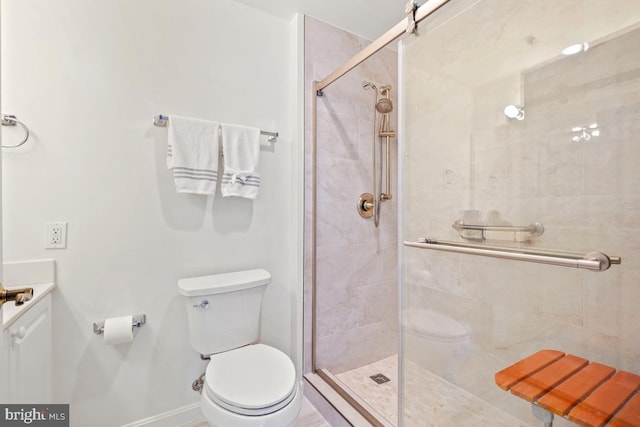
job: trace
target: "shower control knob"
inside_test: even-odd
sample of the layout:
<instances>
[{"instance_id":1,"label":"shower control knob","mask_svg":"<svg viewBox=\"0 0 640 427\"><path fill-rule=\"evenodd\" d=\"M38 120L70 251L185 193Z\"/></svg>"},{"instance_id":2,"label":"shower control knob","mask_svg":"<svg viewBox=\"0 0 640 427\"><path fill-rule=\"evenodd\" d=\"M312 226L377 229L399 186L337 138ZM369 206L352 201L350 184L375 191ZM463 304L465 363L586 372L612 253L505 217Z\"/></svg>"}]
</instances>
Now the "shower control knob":
<instances>
[{"instance_id":1,"label":"shower control knob","mask_svg":"<svg viewBox=\"0 0 640 427\"><path fill-rule=\"evenodd\" d=\"M360 195L357 204L357 210L361 217L365 218L369 218L373 216L375 206L373 196L371 193L364 193Z\"/></svg>"},{"instance_id":2,"label":"shower control knob","mask_svg":"<svg viewBox=\"0 0 640 427\"><path fill-rule=\"evenodd\" d=\"M207 300L203 300L198 304L193 305L194 308L198 308L207 309L209 304Z\"/></svg>"}]
</instances>

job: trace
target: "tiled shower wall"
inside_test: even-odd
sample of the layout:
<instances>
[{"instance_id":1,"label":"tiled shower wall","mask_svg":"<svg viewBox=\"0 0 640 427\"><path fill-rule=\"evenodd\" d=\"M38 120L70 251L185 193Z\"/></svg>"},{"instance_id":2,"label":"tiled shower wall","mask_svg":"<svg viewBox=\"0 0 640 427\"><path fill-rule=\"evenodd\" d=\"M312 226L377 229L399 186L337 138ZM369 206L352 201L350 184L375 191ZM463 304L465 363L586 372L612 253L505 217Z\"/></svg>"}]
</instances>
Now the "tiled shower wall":
<instances>
[{"instance_id":1,"label":"tiled shower wall","mask_svg":"<svg viewBox=\"0 0 640 427\"><path fill-rule=\"evenodd\" d=\"M486 215L492 209L516 226L539 221L545 225L545 233L537 239L534 246L584 252L595 250L622 257L622 264L600 273L557 267L413 249L405 250L407 265L405 306L420 306L446 314L471 327L471 348L448 379L499 406L512 409L515 405L523 418L530 412L529 405L500 390L493 382L494 373L523 357L543 348L553 348L640 374L639 310L640 188L640 147L637 143L640 126L640 30L632 30L592 46L588 54L555 59L477 88L464 79L446 79L431 63L430 46L414 44L408 48L407 73L409 87L407 112L417 111L407 129L407 153L404 187L406 199L406 239L426 232L433 237L451 240L459 239L451 225L464 209L479 209ZM573 142L571 128L598 123L602 134L587 141ZM501 113L503 106L515 101L524 103L527 114L522 122L507 121ZM471 64L476 57L470 51L463 59ZM412 390L405 388L404 399L411 399ZM435 167L423 168L425 158ZM433 50L446 41L435 40Z\"/></svg>"},{"instance_id":2,"label":"tiled shower wall","mask_svg":"<svg viewBox=\"0 0 640 427\"><path fill-rule=\"evenodd\" d=\"M372 192L372 143L374 104L373 90L365 91L361 84L365 80L374 82L378 87L388 84L393 85L392 100L397 100L397 53L392 50L383 50L324 90L324 95L317 98L317 247L316 251L317 321L317 366L338 373L384 358L397 352L397 199L382 203L379 229L374 227L373 220L360 218L355 203L362 192ZM312 215L312 110L312 81L322 79L367 45L369 41L308 17L305 21L305 131L305 184L305 372L311 371L311 321ZM392 193L396 193L397 159L395 138L392 143ZM397 115L394 111L391 126L397 131Z\"/></svg>"}]
</instances>

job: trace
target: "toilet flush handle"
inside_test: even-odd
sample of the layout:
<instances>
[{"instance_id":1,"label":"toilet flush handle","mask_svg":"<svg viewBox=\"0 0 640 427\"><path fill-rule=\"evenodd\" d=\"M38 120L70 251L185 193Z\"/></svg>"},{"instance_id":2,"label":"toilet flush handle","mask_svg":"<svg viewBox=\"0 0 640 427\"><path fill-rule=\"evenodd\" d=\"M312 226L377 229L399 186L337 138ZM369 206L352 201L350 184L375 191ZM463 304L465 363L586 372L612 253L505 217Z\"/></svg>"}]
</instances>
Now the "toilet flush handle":
<instances>
[{"instance_id":1,"label":"toilet flush handle","mask_svg":"<svg viewBox=\"0 0 640 427\"><path fill-rule=\"evenodd\" d=\"M198 308L207 309L207 308L209 304L207 300L203 300L198 304L194 304L193 306L194 308Z\"/></svg>"}]
</instances>

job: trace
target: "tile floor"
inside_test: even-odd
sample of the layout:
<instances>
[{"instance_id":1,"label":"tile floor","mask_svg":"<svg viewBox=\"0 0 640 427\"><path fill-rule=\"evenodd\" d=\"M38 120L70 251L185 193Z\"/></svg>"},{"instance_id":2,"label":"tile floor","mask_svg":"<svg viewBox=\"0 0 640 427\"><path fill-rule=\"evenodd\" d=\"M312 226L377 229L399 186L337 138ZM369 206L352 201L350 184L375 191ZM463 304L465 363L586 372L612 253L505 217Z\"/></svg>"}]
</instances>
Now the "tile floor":
<instances>
[{"instance_id":1,"label":"tile floor","mask_svg":"<svg viewBox=\"0 0 640 427\"><path fill-rule=\"evenodd\" d=\"M392 356L362 367L336 375L336 377L354 393L364 400L378 411L381 416L390 423L394 425L398 424L397 419L398 409L397 405L398 387L398 360L396 355ZM391 380L382 384L378 384L369 377L379 373L384 375Z\"/></svg>"},{"instance_id":2,"label":"tile floor","mask_svg":"<svg viewBox=\"0 0 640 427\"><path fill-rule=\"evenodd\" d=\"M449 427L466 426L523 427L527 425L522 421L489 404L476 396L454 385L414 363L408 361L405 366L406 379L404 409L404 426L409 427L425 427L430 426ZM397 425L397 395L398 391L397 356L393 356L336 376L351 390L373 406L387 421ZM391 380L379 385L368 377L381 373Z\"/></svg>"}]
</instances>

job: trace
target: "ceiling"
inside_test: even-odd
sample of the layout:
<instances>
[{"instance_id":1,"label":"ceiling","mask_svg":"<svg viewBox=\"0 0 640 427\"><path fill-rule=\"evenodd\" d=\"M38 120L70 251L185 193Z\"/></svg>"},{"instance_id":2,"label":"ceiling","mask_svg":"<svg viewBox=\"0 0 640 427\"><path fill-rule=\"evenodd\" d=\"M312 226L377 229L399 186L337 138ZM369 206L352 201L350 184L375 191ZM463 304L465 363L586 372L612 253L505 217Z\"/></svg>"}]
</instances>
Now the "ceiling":
<instances>
[{"instance_id":1,"label":"ceiling","mask_svg":"<svg viewBox=\"0 0 640 427\"><path fill-rule=\"evenodd\" d=\"M406 0L234 0L254 8L288 19L292 18L295 13L305 14L370 40L374 40L405 17L404 11Z\"/></svg>"}]
</instances>

